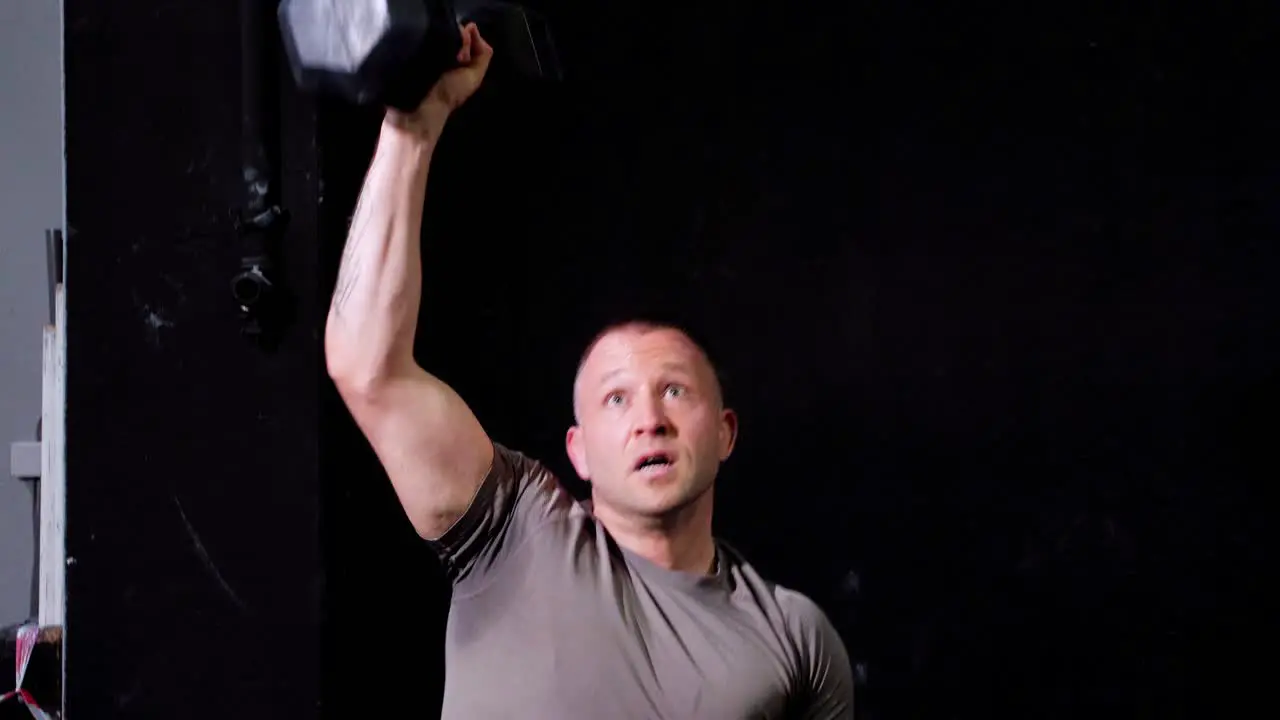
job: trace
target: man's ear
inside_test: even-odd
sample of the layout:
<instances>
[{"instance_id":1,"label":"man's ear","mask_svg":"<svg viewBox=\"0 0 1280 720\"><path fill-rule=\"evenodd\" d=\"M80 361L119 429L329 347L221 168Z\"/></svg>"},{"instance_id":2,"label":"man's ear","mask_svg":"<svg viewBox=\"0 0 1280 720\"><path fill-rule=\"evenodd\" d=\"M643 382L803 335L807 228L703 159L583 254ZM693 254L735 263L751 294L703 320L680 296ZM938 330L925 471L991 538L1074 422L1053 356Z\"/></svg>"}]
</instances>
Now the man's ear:
<instances>
[{"instance_id":1,"label":"man's ear","mask_svg":"<svg viewBox=\"0 0 1280 720\"><path fill-rule=\"evenodd\" d=\"M583 446L582 431L579 426L575 425L570 427L566 433L566 451L569 459L581 479L590 482L590 475L586 459L585 449Z\"/></svg>"},{"instance_id":2,"label":"man's ear","mask_svg":"<svg viewBox=\"0 0 1280 720\"><path fill-rule=\"evenodd\" d=\"M728 459L735 447L739 429L737 415L733 410L725 408L722 413L719 436L720 458L722 462Z\"/></svg>"}]
</instances>

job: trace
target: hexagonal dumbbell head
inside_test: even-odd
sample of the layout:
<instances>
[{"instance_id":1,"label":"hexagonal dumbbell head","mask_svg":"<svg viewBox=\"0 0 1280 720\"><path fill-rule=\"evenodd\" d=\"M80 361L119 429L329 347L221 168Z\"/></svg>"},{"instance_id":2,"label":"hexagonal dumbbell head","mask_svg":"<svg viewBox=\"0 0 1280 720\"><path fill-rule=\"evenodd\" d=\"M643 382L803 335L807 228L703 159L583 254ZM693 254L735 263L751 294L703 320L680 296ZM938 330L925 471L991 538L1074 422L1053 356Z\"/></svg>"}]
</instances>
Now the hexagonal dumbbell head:
<instances>
[{"instance_id":1,"label":"hexagonal dumbbell head","mask_svg":"<svg viewBox=\"0 0 1280 720\"><path fill-rule=\"evenodd\" d=\"M357 104L377 103L411 110L455 54L460 41L451 3L440 0L282 0L277 12L286 52L296 82L306 91L337 95Z\"/></svg>"}]
</instances>

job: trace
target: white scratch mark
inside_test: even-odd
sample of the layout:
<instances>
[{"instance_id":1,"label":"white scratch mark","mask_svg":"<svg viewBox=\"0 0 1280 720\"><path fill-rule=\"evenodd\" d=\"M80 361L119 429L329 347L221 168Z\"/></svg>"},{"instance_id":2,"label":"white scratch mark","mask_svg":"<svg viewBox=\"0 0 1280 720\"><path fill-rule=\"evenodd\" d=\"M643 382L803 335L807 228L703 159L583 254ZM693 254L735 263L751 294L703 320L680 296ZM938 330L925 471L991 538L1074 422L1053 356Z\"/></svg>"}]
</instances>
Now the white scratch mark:
<instances>
[{"instance_id":1,"label":"white scratch mark","mask_svg":"<svg viewBox=\"0 0 1280 720\"><path fill-rule=\"evenodd\" d=\"M195 549L206 567L221 586L224 591L237 607L243 611L247 609L245 605L219 571L206 549L193 526L187 517L176 495L172 498L189 536L193 542Z\"/></svg>"}]
</instances>

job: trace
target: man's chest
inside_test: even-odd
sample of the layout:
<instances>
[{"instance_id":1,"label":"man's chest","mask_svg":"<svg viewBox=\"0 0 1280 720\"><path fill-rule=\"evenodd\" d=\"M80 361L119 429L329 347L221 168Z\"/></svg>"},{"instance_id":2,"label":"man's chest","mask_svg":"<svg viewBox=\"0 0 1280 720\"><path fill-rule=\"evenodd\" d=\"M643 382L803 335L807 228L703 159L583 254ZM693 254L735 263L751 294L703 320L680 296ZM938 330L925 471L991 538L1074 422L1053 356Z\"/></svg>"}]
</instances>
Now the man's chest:
<instances>
[{"instance_id":1,"label":"man's chest","mask_svg":"<svg viewBox=\"0 0 1280 720\"><path fill-rule=\"evenodd\" d=\"M706 719L782 718L796 684L794 664L785 642L757 618L725 600L719 602L651 587L627 578L564 578L558 583L522 583L518 591L488 594L459 603L454 609L449 630L446 706L451 704L450 694L469 703L487 686L496 694L483 701L495 711L521 712L521 717Z\"/></svg>"},{"instance_id":2,"label":"man's chest","mask_svg":"<svg viewBox=\"0 0 1280 720\"><path fill-rule=\"evenodd\" d=\"M644 651L646 660L640 679L662 698L666 711L663 717L682 718L782 718L794 683L793 665L785 648L740 610L730 605L705 604L686 599L675 601L669 597L663 602L654 602L638 617L623 620L616 643L628 646L629 652Z\"/></svg>"}]
</instances>

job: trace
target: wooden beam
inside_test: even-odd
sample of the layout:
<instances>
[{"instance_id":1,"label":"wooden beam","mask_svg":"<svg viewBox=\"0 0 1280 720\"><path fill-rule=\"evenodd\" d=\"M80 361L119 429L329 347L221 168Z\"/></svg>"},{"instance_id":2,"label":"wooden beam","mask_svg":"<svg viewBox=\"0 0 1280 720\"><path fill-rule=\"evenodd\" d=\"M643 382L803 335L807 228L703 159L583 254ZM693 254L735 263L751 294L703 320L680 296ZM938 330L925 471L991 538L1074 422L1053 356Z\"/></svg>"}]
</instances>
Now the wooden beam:
<instances>
[{"instance_id":1,"label":"wooden beam","mask_svg":"<svg viewBox=\"0 0 1280 720\"><path fill-rule=\"evenodd\" d=\"M65 426L65 343L66 308L64 287L59 283L54 290L54 325L45 326L43 340L43 388L41 434L42 459L39 486L39 588L38 620L41 627L60 626L64 623L66 557L65 550L65 470L64 434Z\"/></svg>"}]
</instances>

